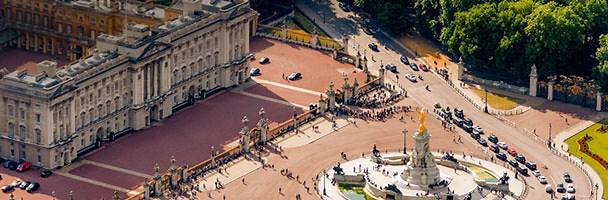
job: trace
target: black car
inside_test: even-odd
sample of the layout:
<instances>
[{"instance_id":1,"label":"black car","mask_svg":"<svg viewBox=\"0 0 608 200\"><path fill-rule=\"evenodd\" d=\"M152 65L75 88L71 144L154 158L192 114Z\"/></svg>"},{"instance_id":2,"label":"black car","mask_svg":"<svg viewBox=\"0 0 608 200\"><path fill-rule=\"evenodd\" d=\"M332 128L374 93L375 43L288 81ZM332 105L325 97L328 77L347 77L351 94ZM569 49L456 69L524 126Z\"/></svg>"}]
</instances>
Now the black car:
<instances>
[{"instance_id":1,"label":"black car","mask_svg":"<svg viewBox=\"0 0 608 200\"><path fill-rule=\"evenodd\" d=\"M344 12L350 12L351 10L349 5L341 2L340 1L339 6Z\"/></svg>"},{"instance_id":2,"label":"black car","mask_svg":"<svg viewBox=\"0 0 608 200\"><path fill-rule=\"evenodd\" d=\"M403 64L409 65L410 63L409 64L409 59L405 56L402 55L400 59Z\"/></svg>"},{"instance_id":3,"label":"black car","mask_svg":"<svg viewBox=\"0 0 608 200\"><path fill-rule=\"evenodd\" d=\"M499 142L499 138L498 140L497 136L493 135L489 135L491 136L488 136L488 141L489 141L496 144L497 143Z\"/></svg>"},{"instance_id":4,"label":"black car","mask_svg":"<svg viewBox=\"0 0 608 200\"><path fill-rule=\"evenodd\" d=\"M462 119L464 118L464 114L462 110L460 110L454 109L455 115L457 117Z\"/></svg>"},{"instance_id":5,"label":"black car","mask_svg":"<svg viewBox=\"0 0 608 200\"><path fill-rule=\"evenodd\" d=\"M8 160L3 163L3 167L13 170L16 170L18 166L18 163L10 160Z\"/></svg>"},{"instance_id":6,"label":"black car","mask_svg":"<svg viewBox=\"0 0 608 200\"><path fill-rule=\"evenodd\" d=\"M497 146L499 145L493 144L490 145L490 150L496 153L500 152L500 148Z\"/></svg>"},{"instance_id":7,"label":"black car","mask_svg":"<svg viewBox=\"0 0 608 200\"><path fill-rule=\"evenodd\" d=\"M40 178L41 177L45 178L51 176L53 174L52 171L45 169L43 169L40 174Z\"/></svg>"},{"instance_id":8,"label":"black car","mask_svg":"<svg viewBox=\"0 0 608 200\"><path fill-rule=\"evenodd\" d=\"M30 184L26 189L27 192L30 193L37 191L40 187L40 184L36 182L34 182Z\"/></svg>"},{"instance_id":9,"label":"black car","mask_svg":"<svg viewBox=\"0 0 608 200\"><path fill-rule=\"evenodd\" d=\"M415 64L417 63L411 63L410 66L411 69L415 71L419 71L419 69L417 65Z\"/></svg>"},{"instance_id":10,"label":"black car","mask_svg":"<svg viewBox=\"0 0 608 200\"><path fill-rule=\"evenodd\" d=\"M521 174L527 176L528 176L528 169L524 168L526 167L520 166L518 168L517 166L517 171Z\"/></svg>"},{"instance_id":11,"label":"black car","mask_svg":"<svg viewBox=\"0 0 608 200\"><path fill-rule=\"evenodd\" d=\"M482 138L478 138L480 137L479 134L471 134L475 136L472 136L477 139L478 143L482 145L483 146L487 146L487 142Z\"/></svg>"},{"instance_id":12,"label":"black car","mask_svg":"<svg viewBox=\"0 0 608 200\"><path fill-rule=\"evenodd\" d=\"M508 163L513 167L517 168L519 165L517 161L515 160L509 160Z\"/></svg>"},{"instance_id":13,"label":"black car","mask_svg":"<svg viewBox=\"0 0 608 200\"><path fill-rule=\"evenodd\" d=\"M537 168L536 164L533 162L529 161L525 163L525 165L528 169L532 170L536 170Z\"/></svg>"},{"instance_id":14,"label":"black car","mask_svg":"<svg viewBox=\"0 0 608 200\"><path fill-rule=\"evenodd\" d=\"M503 152L498 152L497 154L496 152L496 157L501 160L506 161L507 159L507 157L505 153Z\"/></svg>"},{"instance_id":15,"label":"black car","mask_svg":"<svg viewBox=\"0 0 608 200\"><path fill-rule=\"evenodd\" d=\"M467 125L471 127L473 126L473 123L471 119L469 118L468 118L463 121L465 125Z\"/></svg>"},{"instance_id":16,"label":"black car","mask_svg":"<svg viewBox=\"0 0 608 200\"><path fill-rule=\"evenodd\" d=\"M526 160L524 156L522 155L518 155L515 157L515 161L516 160L521 163L524 164Z\"/></svg>"},{"instance_id":17,"label":"black car","mask_svg":"<svg viewBox=\"0 0 608 200\"><path fill-rule=\"evenodd\" d=\"M447 160L454 162L456 162L457 164L458 161L453 155L449 154L445 154L442 158L442 159Z\"/></svg>"},{"instance_id":18,"label":"black car","mask_svg":"<svg viewBox=\"0 0 608 200\"><path fill-rule=\"evenodd\" d=\"M26 181L24 182L22 182L18 187L21 189L25 190L31 183L32 182Z\"/></svg>"},{"instance_id":19,"label":"black car","mask_svg":"<svg viewBox=\"0 0 608 200\"><path fill-rule=\"evenodd\" d=\"M397 73L398 72L397 69L396 65L392 64L387 64L386 67L386 69L394 73Z\"/></svg>"},{"instance_id":20,"label":"black car","mask_svg":"<svg viewBox=\"0 0 608 200\"><path fill-rule=\"evenodd\" d=\"M462 129L468 133L472 133L473 131L473 127L468 125L467 124L463 122Z\"/></svg>"},{"instance_id":21,"label":"black car","mask_svg":"<svg viewBox=\"0 0 608 200\"><path fill-rule=\"evenodd\" d=\"M14 187L10 185L7 185L2 187L2 192L7 193L9 193L13 191L14 189Z\"/></svg>"},{"instance_id":22,"label":"black car","mask_svg":"<svg viewBox=\"0 0 608 200\"><path fill-rule=\"evenodd\" d=\"M369 43L368 46L371 50L378 52L379 51L378 46L374 43Z\"/></svg>"}]
</instances>

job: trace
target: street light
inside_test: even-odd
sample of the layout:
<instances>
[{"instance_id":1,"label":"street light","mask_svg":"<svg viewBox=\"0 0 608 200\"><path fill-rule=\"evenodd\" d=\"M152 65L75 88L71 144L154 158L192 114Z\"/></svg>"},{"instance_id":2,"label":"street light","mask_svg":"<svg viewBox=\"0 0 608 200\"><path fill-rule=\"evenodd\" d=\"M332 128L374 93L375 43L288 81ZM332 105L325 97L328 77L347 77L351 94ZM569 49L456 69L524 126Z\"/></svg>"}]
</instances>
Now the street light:
<instances>
[{"instance_id":1,"label":"street light","mask_svg":"<svg viewBox=\"0 0 608 200\"><path fill-rule=\"evenodd\" d=\"M408 130L404 128L402 132L403 134L403 153L407 155L406 150L406 136L408 131L406 131Z\"/></svg>"},{"instance_id":2,"label":"street light","mask_svg":"<svg viewBox=\"0 0 608 200\"><path fill-rule=\"evenodd\" d=\"M327 195L326 192L326 184L325 186L326 178L326 170L324 170L324 174L322 178L323 178L323 195Z\"/></svg>"},{"instance_id":3,"label":"street light","mask_svg":"<svg viewBox=\"0 0 608 200\"><path fill-rule=\"evenodd\" d=\"M485 96L485 105L484 112L487 113L488 113L488 93L487 88L484 88Z\"/></svg>"},{"instance_id":4,"label":"street light","mask_svg":"<svg viewBox=\"0 0 608 200\"><path fill-rule=\"evenodd\" d=\"M552 144L551 139L551 133L552 135L551 131L552 129L552 125L553 124L549 123L549 132L548 141L547 145L548 143L548 148L551 149L551 142Z\"/></svg>"}]
</instances>

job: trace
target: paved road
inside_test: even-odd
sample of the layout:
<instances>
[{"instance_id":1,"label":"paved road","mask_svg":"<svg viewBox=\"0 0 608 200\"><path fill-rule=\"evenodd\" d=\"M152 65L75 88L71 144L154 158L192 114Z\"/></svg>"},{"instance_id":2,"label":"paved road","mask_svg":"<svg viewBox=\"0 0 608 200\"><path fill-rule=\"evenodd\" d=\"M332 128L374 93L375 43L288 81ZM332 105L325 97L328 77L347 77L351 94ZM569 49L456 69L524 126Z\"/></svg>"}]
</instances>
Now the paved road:
<instances>
[{"instance_id":1,"label":"paved road","mask_svg":"<svg viewBox=\"0 0 608 200\"><path fill-rule=\"evenodd\" d=\"M324 15L326 23L320 23L321 27L328 31L329 35L340 38L346 37L350 38L348 50L356 53L357 46L361 52L365 49L369 59L372 55L376 62L370 60L368 65L372 71L378 70L381 59L383 64L390 63L396 64L400 72L399 81L394 74L388 72L389 80L396 82L406 88L411 97L424 107L431 108L437 103L465 110L465 114L488 132L492 132L505 142L525 155L528 160L535 161L539 167L548 166L547 170L541 170L542 174L547 177L554 188L557 183L563 182L562 176L563 172L569 172L572 176L576 185L578 199L589 199L591 188L588 178L574 165L554 155L543 145L531 139L519 130L503 123L499 120L478 110L461 96L442 80L430 72L414 72L399 62L400 54L408 55L408 57L414 57L411 50L404 49L382 34L376 34L372 36L367 35L361 31L360 27L347 23L332 23L352 18L352 13L345 13L337 7L337 0L332 0L332 4L320 1L307 1L299 0L295 3L307 5L316 5L314 10L318 17L315 21L321 21L319 15ZM532 189L527 199L544 199L550 197L544 191L544 187L533 176L527 179ZM402 78L404 73L412 73L423 76L424 80L414 84ZM379 53L367 49L367 44L372 42L381 44ZM425 90L425 85L429 85L431 92ZM389 46L391 50L386 50L384 46ZM462 136L469 135L461 131ZM422 60L416 59L419 64ZM335 20L331 16L338 17Z\"/></svg>"}]
</instances>

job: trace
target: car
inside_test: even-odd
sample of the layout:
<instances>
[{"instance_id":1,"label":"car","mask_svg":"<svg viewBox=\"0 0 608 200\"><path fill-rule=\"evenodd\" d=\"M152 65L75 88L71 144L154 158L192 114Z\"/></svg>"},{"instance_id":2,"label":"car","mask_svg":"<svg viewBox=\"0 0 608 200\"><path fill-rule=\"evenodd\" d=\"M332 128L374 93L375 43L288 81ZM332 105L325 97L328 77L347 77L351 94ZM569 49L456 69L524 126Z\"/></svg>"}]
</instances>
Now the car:
<instances>
[{"instance_id":1,"label":"car","mask_svg":"<svg viewBox=\"0 0 608 200\"><path fill-rule=\"evenodd\" d=\"M541 184L547 184L547 180L545 176L540 176L539 175L538 180Z\"/></svg>"},{"instance_id":2,"label":"car","mask_svg":"<svg viewBox=\"0 0 608 200\"><path fill-rule=\"evenodd\" d=\"M482 138L478 138L477 141L477 142L483 146L487 146L487 142ZM479 135L475 134L473 134L477 137L481 137Z\"/></svg>"},{"instance_id":3,"label":"car","mask_svg":"<svg viewBox=\"0 0 608 200\"><path fill-rule=\"evenodd\" d=\"M14 186L10 185L6 185L1 188L2 190L2 192L7 193L9 193L13 191L14 190Z\"/></svg>"},{"instance_id":4,"label":"car","mask_svg":"<svg viewBox=\"0 0 608 200\"><path fill-rule=\"evenodd\" d=\"M531 173L536 177L540 176L540 171L539 170L535 170Z\"/></svg>"},{"instance_id":5,"label":"car","mask_svg":"<svg viewBox=\"0 0 608 200\"><path fill-rule=\"evenodd\" d=\"M441 104L437 103L435 105L434 103L434 108L439 109L443 108L442 107Z\"/></svg>"},{"instance_id":6,"label":"car","mask_svg":"<svg viewBox=\"0 0 608 200\"><path fill-rule=\"evenodd\" d=\"M442 158L442 159L447 160L458 163L458 161L453 155L449 154L445 154Z\"/></svg>"},{"instance_id":7,"label":"car","mask_svg":"<svg viewBox=\"0 0 608 200\"><path fill-rule=\"evenodd\" d=\"M473 127L473 123L471 119L469 118L465 118L467 119L463 119L465 120L463 121L465 125L467 125L471 127L472 128Z\"/></svg>"},{"instance_id":8,"label":"car","mask_svg":"<svg viewBox=\"0 0 608 200\"><path fill-rule=\"evenodd\" d=\"M378 52L379 51L378 46L374 43L369 43L368 46L371 50Z\"/></svg>"},{"instance_id":9,"label":"car","mask_svg":"<svg viewBox=\"0 0 608 200\"><path fill-rule=\"evenodd\" d=\"M528 169L523 166L519 165L521 166L517 167L517 171L521 174L525 176L528 176Z\"/></svg>"},{"instance_id":10,"label":"car","mask_svg":"<svg viewBox=\"0 0 608 200\"><path fill-rule=\"evenodd\" d=\"M562 195L562 198L564 198L565 196L566 200L575 200L575 195L573 194L566 194Z\"/></svg>"},{"instance_id":11,"label":"car","mask_svg":"<svg viewBox=\"0 0 608 200\"><path fill-rule=\"evenodd\" d=\"M17 172L24 172L30 169L31 165L28 161L23 161L25 162L21 162L16 169Z\"/></svg>"},{"instance_id":12,"label":"car","mask_svg":"<svg viewBox=\"0 0 608 200\"><path fill-rule=\"evenodd\" d=\"M36 182L31 183L26 189L26 192L31 193L36 191L40 188L40 184Z\"/></svg>"},{"instance_id":13,"label":"car","mask_svg":"<svg viewBox=\"0 0 608 200\"><path fill-rule=\"evenodd\" d=\"M483 128L479 127L481 126L475 125L473 127L472 125L473 131L473 133L480 134L484 134L484 132Z\"/></svg>"},{"instance_id":14,"label":"car","mask_svg":"<svg viewBox=\"0 0 608 200\"><path fill-rule=\"evenodd\" d=\"M259 63L262 64L266 64L270 62L270 59L268 57L264 57L260 59Z\"/></svg>"},{"instance_id":15,"label":"car","mask_svg":"<svg viewBox=\"0 0 608 200\"><path fill-rule=\"evenodd\" d=\"M12 170L16 170L18 165L18 163L11 160L8 160L4 162L3 165L4 167Z\"/></svg>"},{"instance_id":16,"label":"car","mask_svg":"<svg viewBox=\"0 0 608 200\"><path fill-rule=\"evenodd\" d=\"M411 74L407 74L406 77L407 79L414 83L417 82L417 79L415 75Z\"/></svg>"},{"instance_id":17,"label":"car","mask_svg":"<svg viewBox=\"0 0 608 200\"><path fill-rule=\"evenodd\" d=\"M556 186L556 192L560 193L564 193L565 191L564 185L562 183L558 183Z\"/></svg>"},{"instance_id":18,"label":"car","mask_svg":"<svg viewBox=\"0 0 608 200\"><path fill-rule=\"evenodd\" d=\"M25 189L32 183L28 181L27 181L23 181L18 187L21 189Z\"/></svg>"},{"instance_id":19,"label":"car","mask_svg":"<svg viewBox=\"0 0 608 200\"><path fill-rule=\"evenodd\" d=\"M464 126L463 125L463 120L460 118L453 118L452 122L457 126L460 127Z\"/></svg>"},{"instance_id":20,"label":"car","mask_svg":"<svg viewBox=\"0 0 608 200\"><path fill-rule=\"evenodd\" d=\"M40 177L45 178L51 176L53 174L51 170L45 169L43 169L40 174Z\"/></svg>"},{"instance_id":21,"label":"car","mask_svg":"<svg viewBox=\"0 0 608 200\"><path fill-rule=\"evenodd\" d=\"M400 61L404 64L409 65L410 64L409 60L406 56L402 55L400 58Z\"/></svg>"},{"instance_id":22,"label":"car","mask_svg":"<svg viewBox=\"0 0 608 200\"><path fill-rule=\"evenodd\" d=\"M575 193L575 189L573 184L568 184L566 190L568 193Z\"/></svg>"},{"instance_id":23,"label":"car","mask_svg":"<svg viewBox=\"0 0 608 200\"><path fill-rule=\"evenodd\" d=\"M508 145L506 143L502 142L498 142L497 145L504 150L507 150L508 149Z\"/></svg>"},{"instance_id":24,"label":"car","mask_svg":"<svg viewBox=\"0 0 608 200\"><path fill-rule=\"evenodd\" d=\"M545 191L548 193L553 193L553 190L550 184L546 184L545 187Z\"/></svg>"},{"instance_id":25,"label":"car","mask_svg":"<svg viewBox=\"0 0 608 200\"><path fill-rule=\"evenodd\" d=\"M520 155L515 156L515 160L523 164L525 164L526 159L523 155L519 154Z\"/></svg>"},{"instance_id":26,"label":"car","mask_svg":"<svg viewBox=\"0 0 608 200\"><path fill-rule=\"evenodd\" d=\"M415 71L419 71L419 69L417 65L415 64L417 63L411 63L410 66L411 69Z\"/></svg>"},{"instance_id":27,"label":"car","mask_svg":"<svg viewBox=\"0 0 608 200\"><path fill-rule=\"evenodd\" d=\"M20 179L17 179L13 181L10 183L10 186L15 187L19 186L22 182Z\"/></svg>"},{"instance_id":28,"label":"car","mask_svg":"<svg viewBox=\"0 0 608 200\"><path fill-rule=\"evenodd\" d=\"M386 69L394 73L397 73L397 69L396 65L392 64L387 64L386 67Z\"/></svg>"},{"instance_id":29,"label":"car","mask_svg":"<svg viewBox=\"0 0 608 200\"><path fill-rule=\"evenodd\" d=\"M420 70L427 72L429 71L429 68L424 64L420 64L419 69L420 67Z\"/></svg>"},{"instance_id":30,"label":"car","mask_svg":"<svg viewBox=\"0 0 608 200\"><path fill-rule=\"evenodd\" d=\"M509 160L508 162L511 166L515 168L519 167L519 165L517 161L515 160Z\"/></svg>"},{"instance_id":31,"label":"car","mask_svg":"<svg viewBox=\"0 0 608 200\"><path fill-rule=\"evenodd\" d=\"M565 172L563 176L565 182L568 183L572 183L572 181L571 177L568 172Z\"/></svg>"},{"instance_id":32,"label":"car","mask_svg":"<svg viewBox=\"0 0 608 200\"><path fill-rule=\"evenodd\" d=\"M515 156L519 154L517 153L516 149L511 147L511 148L508 149L507 152L509 154L512 156Z\"/></svg>"},{"instance_id":33,"label":"car","mask_svg":"<svg viewBox=\"0 0 608 200\"><path fill-rule=\"evenodd\" d=\"M489 147L491 151L496 152L494 153L500 152L500 147L499 149L498 145L494 144L491 144Z\"/></svg>"},{"instance_id":34,"label":"car","mask_svg":"<svg viewBox=\"0 0 608 200\"><path fill-rule=\"evenodd\" d=\"M499 141L498 137L494 135L490 135L489 137L488 135L488 141L489 141L495 144L499 142Z\"/></svg>"},{"instance_id":35,"label":"car","mask_svg":"<svg viewBox=\"0 0 608 200\"><path fill-rule=\"evenodd\" d=\"M528 163L527 161L525 165L528 169L533 170L537 170L537 167L535 163L530 161L528 161Z\"/></svg>"},{"instance_id":36,"label":"car","mask_svg":"<svg viewBox=\"0 0 608 200\"><path fill-rule=\"evenodd\" d=\"M502 152L499 152L495 154L498 159L505 161L507 160L507 158L506 154Z\"/></svg>"},{"instance_id":37,"label":"car","mask_svg":"<svg viewBox=\"0 0 608 200\"><path fill-rule=\"evenodd\" d=\"M297 72L293 72L295 73L291 73L288 77L288 79L293 81L294 80L302 79L300 78L302 77L301 73Z\"/></svg>"},{"instance_id":38,"label":"car","mask_svg":"<svg viewBox=\"0 0 608 200\"><path fill-rule=\"evenodd\" d=\"M464 119L464 114L463 110L457 110L456 108L454 109L455 115L455 116L459 118Z\"/></svg>"},{"instance_id":39,"label":"car","mask_svg":"<svg viewBox=\"0 0 608 200\"><path fill-rule=\"evenodd\" d=\"M341 2L340 1L339 6L344 12L351 12L350 6L347 4Z\"/></svg>"},{"instance_id":40,"label":"car","mask_svg":"<svg viewBox=\"0 0 608 200\"><path fill-rule=\"evenodd\" d=\"M473 127L467 124L466 121L463 121L462 129L466 132L468 133L472 133L473 131Z\"/></svg>"},{"instance_id":41,"label":"car","mask_svg":"<svg viewBox=\"0 0 608 200\"><path fill-rule=\"evenodd\" d=\"M250 75L253 76L255 76L260 75L261 71L259 68L252 68L250 71Z\"/></svg>"}]
</instances>

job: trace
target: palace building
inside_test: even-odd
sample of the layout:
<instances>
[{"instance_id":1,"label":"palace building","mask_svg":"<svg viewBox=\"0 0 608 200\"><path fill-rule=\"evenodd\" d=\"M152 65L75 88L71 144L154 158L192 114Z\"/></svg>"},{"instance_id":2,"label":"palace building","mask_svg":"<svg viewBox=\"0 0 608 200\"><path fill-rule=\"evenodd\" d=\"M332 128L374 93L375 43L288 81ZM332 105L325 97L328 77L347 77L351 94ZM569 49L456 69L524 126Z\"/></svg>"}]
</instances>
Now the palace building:
<instances>
[{"instance_id":1,"label":"palace building","mask_svg":"<svg viewBox=\"0 0 608 200\"><path fill-rule=\"evenodd\" d=\"M174 19L183 13L179 10L166 7L158 7L151 3L139 0L0 0L0 21L4 21L9 29L18 32L18 37L10 42L4 41L8 46L46 54L70 60L75 60L89 54L95 45L95 38L102 34L119 35L127 22L155 26L162 24L166 21Z\"/></svg>"},{"instance_id":2,"label":"palace building","mask_svg":"<svg viewBox=\"0 0 608 200\"><path fill-rule=\"evenodd\" d=\"M91 54L67 65L58 67L56 63L49 61L40 62L35 69L27 71L17 70L4 75L0 82L0 154L2 158L18 161L28 161L35 165L47 168L54 168L70 164L73 160L89 151L132 131L141 130L163 119L197 99L202 99L217 91L245 82L249 77L247 60L253 56L249 52L249 39L256 31L258 13L251 9L247 0L182 0L179 6L185 15L157 26L150 26L143 24L129 24L119 37L103 33L97 37L95 47Z\"/></svg>"}]
</instances>

